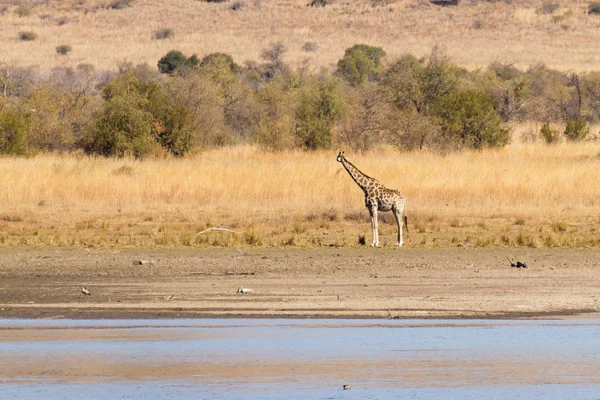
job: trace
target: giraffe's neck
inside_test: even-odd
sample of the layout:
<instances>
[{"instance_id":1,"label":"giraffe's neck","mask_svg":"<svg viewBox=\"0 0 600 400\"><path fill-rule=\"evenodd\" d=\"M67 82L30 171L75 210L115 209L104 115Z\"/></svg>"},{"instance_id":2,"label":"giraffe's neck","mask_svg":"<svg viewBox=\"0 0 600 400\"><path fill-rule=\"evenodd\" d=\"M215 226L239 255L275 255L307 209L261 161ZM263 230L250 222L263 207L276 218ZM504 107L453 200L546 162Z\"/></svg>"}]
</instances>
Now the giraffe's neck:
<instances>
[{"instance_id":1,"label":"giraffe's neck","mask_svg":"<svg viewBox=\"0 0 600 400\"><path fill-rule=\"evenodd\" d=\"M350 162L344 158L342 158L342 163L344 167L353 179L362 190L367 194L368 194L369 183L373 183L378 184L378 183L375 179L368 176L363 173Z\"/></svg>"}]
</instances>

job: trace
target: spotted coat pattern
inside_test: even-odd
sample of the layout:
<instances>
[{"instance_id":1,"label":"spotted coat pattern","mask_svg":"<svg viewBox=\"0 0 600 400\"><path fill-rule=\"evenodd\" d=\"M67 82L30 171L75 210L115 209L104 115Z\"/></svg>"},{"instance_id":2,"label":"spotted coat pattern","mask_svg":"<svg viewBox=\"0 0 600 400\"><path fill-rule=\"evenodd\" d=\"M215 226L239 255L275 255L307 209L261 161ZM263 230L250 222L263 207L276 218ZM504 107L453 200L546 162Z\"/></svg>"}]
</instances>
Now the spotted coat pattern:
<instances>
[{"instance_id":1,"label":"spotted coat pattern","mask_svg":"<svg viewBox=\"0 0 600 400\"><path fill-rule=\"evenodd\" d=\"M407 218L405 214L406 206L406 198L399 191L387 188L377 180L368 176L362 172L346 159L343 152L340 152L337 157L337 161L341 163L352 178L362 190L365 195L365 204L369 211L373 235L373 239L372 246L379 247L378 222L377 211L392 211L395 217L398 228L398 237L396 245L403 246L402 229L405 224L408 233Z\"/></svg>"}]
</instances>

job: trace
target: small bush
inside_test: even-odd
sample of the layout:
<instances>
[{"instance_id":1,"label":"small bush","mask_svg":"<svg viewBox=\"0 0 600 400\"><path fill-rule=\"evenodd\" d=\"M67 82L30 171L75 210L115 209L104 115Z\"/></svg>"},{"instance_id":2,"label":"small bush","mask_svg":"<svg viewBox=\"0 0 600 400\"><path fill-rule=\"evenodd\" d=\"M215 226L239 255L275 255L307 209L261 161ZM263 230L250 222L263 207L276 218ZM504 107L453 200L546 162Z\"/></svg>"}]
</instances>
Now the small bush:
<instances>
[{"instance_id":1,"label":"small bush","mask_svg":"<svg viewBox=\"0 0 600 400\"><path fill-rule=\"evenodd\" d=\"M23 5L16 7L14 13L20 17L27 17L31 15L32 14L32 10L28 7Z\"/></svg>"},{"instance_id":2,"label":"small bush","mask_svg":"<svg viewBox=\"0 0 600 400\"><path fill-rule=\"evenodd\" d=\"M112 2L109 7L112 9L123 9L131 6L132 2L132 0L116 0Z\"/></svg>"},{"instance_id":3,"label":"small bush","mask_svg":"<svg viewBox=\"0 0 600 400\"><path fill-rule=\"evenodd\" d=\"M158 68L161 73L171 73L177 69L185 64L187 60L187 58L181 51L177 50L171 50L163 57L158 61Z\"/></svg>"},{"instance_id":4,"label":"small bush","mask_svg":"<svg viewBox=\"0 0 600 400\"><path fill-rule=\"evenodd\" d=\"M169 28L165 28L157 30L153 34L153 38L159 40L166 39L170 38L174 36L174 32L173 29Z\"/></svg>"},{"instance_id":5,"label":"small bush","mask_svg":"<svg viewBox=\"0 0 600 400\"><path fill-rule=\"evenodd\" d=\"M70 22L70 19L67 17L61 17L55 22L60 26L65 25Z\"/></svg>"},{"instance_id":6,"label":"small bush","mask_svg":"<svg viewBox=\"0 0 600 400\"><path fill-rule=\"evenodd\" d=\"M95 128L88 148L89 152L106 156L115 156L120 157L131 155L142 159L156 148L157 144L152 135L153 129L151 114L135 105L137 99L123 98L119 97L107 102L97 115Z\"/></svg>"},{"instance_id":7,"label":"small bush","mask_svg":"<svg viewBox=\"0 0 600 400\"><path fill-rule=\"evenodd\" d=\"M231 5L230 9L233 11L236 11L241 10L244 8L245 4L241 1L236 1Z\"/></svg>"},{"instance_id":8,"label":"small bush","mask_svg":"<svg viewBox=\"0 0 600 400\"><path fill-rule=\"evenodd\" d=\"M588 9L588 14L593 15L600 15L600 2L593 2L595 3L590 3Z\"/></svg>"},{"instance_id":9,"label":"small bush","mask_svg":"<svg viewBox=\"0 0 600 400\"><path fill-rule=\"evenodd\" d=\"M332 0L311 0L311 1L308 5L308 6L315 7L324 7L324 6L332 4Z\"/></svg>"},{"instance_id":10,"label":"small bush","mask_svg":"<svg viewBox=\"0 0 600 400\"><path fill-rule=\"evenodd\" d=\"M543 139L546 144L554 144L558 142L559 138L560 135L558 130L554 129L551 128L549 122L545 122L542 126L540 130L540 135Z\"/></svg>"},{"instance_id":11,"label":"small bush","mask_svg":"<svg viewBox=\"0 0 600 400\"><path fill-rule=\"evenodd\" d=\"M37 34L31 31L21 31L23 32L19 32L19 39L23 41L31 41L35 40L38 36Z\"/></svg>"},{"instance_id":12,"label":"small bush","mask_svg":"<svg viewBox=\"0 0 600 400\"><path fill-rule=\"evenodd\" d=\"M313 52L317 50L318 50L318 46L316 43L312 42L307 42L302 46L302 50L308 52Z\"/></svg>"},{"instance_id":13,"label":"small bush","mask_svg":"<svg viewBox=\"0 0 600 400\"><path fill-rule=\"evenodd\" d=\"M590 130L588 125L584 118L577 118L568 120L565 129L564 134L567 139L572 142L577 142L585 139L588 135Z\"/></svg>"},{"instance_id":14,"label":"small bush","mask_svg":"<svg viewBox=\"0 0 600 400\"><path fill-rule=\"evenodd\" d=\"M60 45L56 47L56 52L61 55L66 55L72 51L72 46L68 45Z\"/></svg>"},{"instance_id":15,"label":"small bush","mask_svg":"<svg viewBox=\"0 0 600 400\"><path fill-rule=\"evenodd\" d=\"M17 111L6 108L0 111L0 154L11 155L25 155L27 152L27 123L23 115Z\"/></svg>"},{"instance_id":16,"label":"small bush","mask_svg":"<svg viewBox=\"0 0 600 400\"><path fill-rule=\"evenodd\" d=\"M453 6L458 6L460 2L460 0L431 0L431 3L435 5L444 7Z\"/></svg>"}]
</instances>

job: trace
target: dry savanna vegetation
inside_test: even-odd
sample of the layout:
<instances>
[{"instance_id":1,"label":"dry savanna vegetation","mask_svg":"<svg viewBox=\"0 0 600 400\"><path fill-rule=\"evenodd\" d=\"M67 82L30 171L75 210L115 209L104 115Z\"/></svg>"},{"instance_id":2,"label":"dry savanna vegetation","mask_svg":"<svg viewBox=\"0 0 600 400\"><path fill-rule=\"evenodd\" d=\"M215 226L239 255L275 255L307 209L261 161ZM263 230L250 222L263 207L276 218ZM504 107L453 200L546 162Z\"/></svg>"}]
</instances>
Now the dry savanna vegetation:
<instances>
[{"instance_id":1,"label":"dry savanna vegetation","mask_svg":"<svg viewBox=\"0 0 600 400\"><path fill-rule=\"evenodd\" d=\"M9 1L0 6L0 209L0 243L8 245L77 245L101 247L168 246L360 246L371 233L361 192L335 159L336 149L345 149L359 169L407 195L410 232L405 245L416 247L489 246L600 246L598 123L600 119L600 9L587 2L518 1L494 2L437 0L375 1L314 1L226 1L83 0L77 1ZM382 215L381 244L392 246L396 227L392 215Z\"/></svg>"},{"instance_id":2,"label":"dry savanna vegetation","mask_svg":"<svg viewBox=\"0 0 600 400\"><path fill-rule=\"evenodd\" d=\"M72 0L64 1L13 0L3 2L0 8L0 41L2 48L1 61L11 64L49 68L59 66L75 67L81 63L91 64L100 69L113 69L122 61L154 63L169 50L176 48L187 54L197 53L202 56L214 52L225 52L241 63L247 60L257 60L266 43L280 41L289 49L288 62L295 66L308 59L312 68L329 67L342 57L345 49L359 42L382 47L394 58L406 53L422 56L429 54L434 46L442 46L458 64L471 68L484 67L495 61L511 64L524 69L539 62L561 70L587 71L600 69L600 17L589 11L592 1L549 0L478 1L472 0L454 1L459 5L443 7L426 0L364 0L352 1L330 0L314 1L327 5L323 7L307 7L311 0L247 0L216 2L193 0ZM37 39L26 42L19 40L19 32L35 32ZM57 53L56 46L71 45L73 50L67 57ZM168 36L160 33L167 29L172 31Z\"/></svg>"},{"instance_id":3,"label":"dry savanna vegetation","mask_svg":"<svg viewBox=\"0 0 600 400\"><path fill-rule=\"evenodd\" d=\"M78 245L99 247L164 246L250 246L283 247L360 246L358 237L366 235L370 241L370 224L362 193L338 162L333 151L271 153L243 146L208 151L183 159L143 160L50 155L3 159L0 168L1 203L0 242L4 244L47 245ZM408 198L409 233L406 242L409 247L497 246L553 247L558 246L599 246L600 200L600 146L568 143L550 147L535 145L512 145L500 150L472 151L442 155L432 152L403 153L390 149L349 156L357 166L389 187L400 189ZM392 215L381 214L383 221L380 225L382 245L393 246L396 228ZM227 228L235 232L213 231L200 235L196 233L211 227Z\"/></svg>"}]
</instances>

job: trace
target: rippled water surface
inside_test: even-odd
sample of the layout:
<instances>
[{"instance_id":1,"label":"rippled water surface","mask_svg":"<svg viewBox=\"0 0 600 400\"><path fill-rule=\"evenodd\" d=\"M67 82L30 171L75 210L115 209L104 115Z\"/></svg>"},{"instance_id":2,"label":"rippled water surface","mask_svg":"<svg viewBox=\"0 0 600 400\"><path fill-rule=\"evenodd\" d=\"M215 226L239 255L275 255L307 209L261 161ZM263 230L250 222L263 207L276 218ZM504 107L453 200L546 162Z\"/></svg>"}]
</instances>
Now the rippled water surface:
<instances>
[{"instance_id":1,"label":"rippled water surface","mask_svg":"<svg viewBox=\"0 0 600 400\"><path fill-rule=\"evenodd\" d=\"M374 399L395 398L418 399L463 399L467 398L508 399L600 399L600 319L502 321L451 320L116 320L0 320L0 398L57 399L84 397L88 399L182 399L186 398L205 399ZM351 385L349 390L341 389L344 384Z\"/></svg>"}]
</instances>

